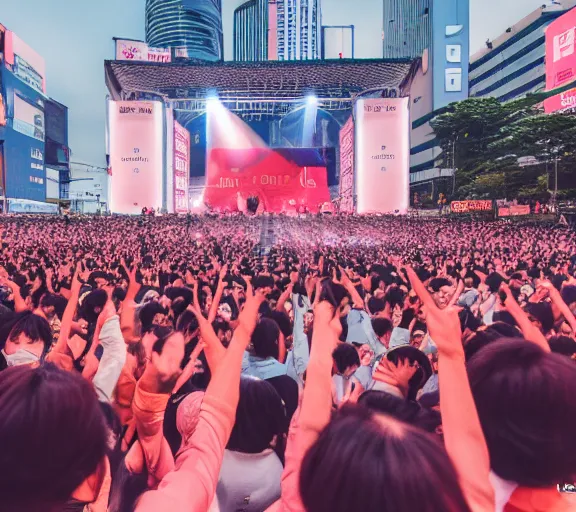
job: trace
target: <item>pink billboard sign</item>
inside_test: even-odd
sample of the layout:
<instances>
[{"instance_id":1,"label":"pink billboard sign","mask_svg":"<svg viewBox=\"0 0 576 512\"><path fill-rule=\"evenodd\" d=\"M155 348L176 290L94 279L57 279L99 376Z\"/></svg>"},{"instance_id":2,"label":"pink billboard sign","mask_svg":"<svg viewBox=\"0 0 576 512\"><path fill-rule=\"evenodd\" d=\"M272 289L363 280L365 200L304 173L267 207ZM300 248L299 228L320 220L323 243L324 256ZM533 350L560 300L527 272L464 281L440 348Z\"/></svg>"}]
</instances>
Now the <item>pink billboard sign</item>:
<instances>
[{"instance_id":1,"label":"pink billboard sign","mask_svg":"<svg viewBox=\"0 0 576 512\"><path fill-rule=\"evenodd\" d=\"M546 90L552 90L570 83L576 80L576 8L574 8L550 24L546 30ZM546 112L550 113L560 110L574 107L575 91L568 91L562 94L547 99L544 103Z\"/></svg>"},{"instance_id":2,"label":"pink billboard sign","mask_svg":"<svg viewBox=\"0 0 576 512\"><path fill-rule=\"evenodd\" d=\"M174 202L176 213L185 213L189 211L189 184L190 162L190 135L188 131L175 120L174 125Z\"/></svg>"},{"instance_id":3,"label":"pink billboard sign","mask_svg":"<svg viewBox=\"0 0 576 512\"><path fill-rule=\"evenodd\" d=\"M410 153L409 138L410 131L409 114L409 98L389 98L385 99L368 99L356 101L356 182L357 214L379 213L406 213L409 203L409 157Z\"/></svg>"},{"instance_id":4,"label":"pink billboard sign","mask_svg":"<svg viewBox=\"0 0 576 512\"><path fill-rule=\"evenodd\" d=\"M340 131L340 186L339 190L340 200L340 211L346 213L352 213L354 209L354 127L353 115L348 120L344 125Z\"/></svg>"},{"instance_id":5,"label":"pink billboard sign","mask_svg":"<svg viewBox=\"0 0 576 512\"><path fill-rule=\"evenodd\" d=\"M125 214L140 214L143 207L161 210L163 197L163 110L161 102L125 101L111 101L109 111L110 157L111 174L110 183L110 208L112 213Z\"/></svg>"}]
</instances>

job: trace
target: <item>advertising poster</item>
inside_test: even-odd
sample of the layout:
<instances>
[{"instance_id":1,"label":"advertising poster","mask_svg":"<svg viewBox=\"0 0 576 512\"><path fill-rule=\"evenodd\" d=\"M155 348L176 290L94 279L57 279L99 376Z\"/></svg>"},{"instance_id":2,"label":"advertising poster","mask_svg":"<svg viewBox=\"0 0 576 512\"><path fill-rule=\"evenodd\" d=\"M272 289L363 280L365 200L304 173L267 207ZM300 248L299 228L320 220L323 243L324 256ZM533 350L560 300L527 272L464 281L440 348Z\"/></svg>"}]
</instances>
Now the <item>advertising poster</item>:
<instances>
[{"instance_id":1,"label":"advertising poster","mask_svg":"<svg viewBox=\"0 0 576 512\"><path fill-rule=\"evenodd\" d=\"M40 92L46 93L45 80L45 61L39 54L15 34L10 31L6 31L5 35L4 54L5 62L13 66L15 75L30 86Z\"/></svg>"},{"instance_id":2,"label":"advertising poster","mask_svg":"<svg viewBox=\"0 0 576 512\"><path fill-rule=\"evenodd\" d=\"M171 52L170 48L157 48L149 47L145 42L128 40L116 40L116 60L139 61L144 61L162 63L167 63L171 62Z\"/></svg>"},{"instance_id":3,"label":"advertising poster","mask_svg":"<svg viewBox=\"0 0 576 512\"><path fill-rule=\"evenodd\" d=\"M352 115L341 129L340 134L340 188L339 192L340 198L340 211L346 213L352 213L354 209L354 123Z\"/></svg>"},{"instance_id":4,"label":"advertising poster","mask_svg":"<svg viewBox=\"0 0 576 512\"><path fill-rule=\"evenodd\" d=\"M160 102L145 102L139 101L117 102L111 101L109 110L110 150L110 165L113 173L110 179L110 209L112 213L127 214L140 214L144 207L162 209L163 187L163 110Z\"/></svg>"},{"instance_id":5,"label":"advertising poster","mask_svg":"<svg viewBox=\"0 0 576 512\"><path fill-rule=\"evenodd\" d=\"M452 201L451 205L451 209L452 213L465 213L484 212L488 212L492 211L493 207L492 200L465 200L463 201Z\"/></svg>"},{"instance_id":6,"label":"advertising poster","mask_svg":"<svg viewBox=\"0 0 576 512\"><path fill-rule=\"evenodd\" d=\"M546 30L546 89L551 90L568 84L576 79L576 53L575 49L576 25L576 9L572 9L549 25ZM547 99L544 102L546 114L576 106L576 90L570 90Z\"/></svg>"},{"instance_id":7,"label":"advertising poster","mask_svg":"<svg viewBox=\"0 0 576 512\"><path fill-rule=\"evenodd\" d=\"M45 138L45 125L44 112L26 101L15 94L14 97L14 110L13 129L18 132L38 140L44 142Z\"/></svg>"},{"instance_id":8,"label":"advertising poster","mask_svg":"<svg viewBox=\"0 0 576 512\"><path fill-rule=\"evenodd\" d=\"M174 208L176 213L185 213L189 210L188 197L190 166L190 135L188 131L176 121L174 123Z\"/></svg>"},{"instance_id":9,"label":"advertising poster","mask_svg":"<svg viewBox=\"0 0 576 512\"><path fill-rule=\"evenodd\" d=\"M356 101L356 184L357 214L377 213L405 213L409 205L409 158L410 154L409 135L410 131L409 114L409 98L391 98L387 99L369 99Z\"/></svg>"}]
</instances>

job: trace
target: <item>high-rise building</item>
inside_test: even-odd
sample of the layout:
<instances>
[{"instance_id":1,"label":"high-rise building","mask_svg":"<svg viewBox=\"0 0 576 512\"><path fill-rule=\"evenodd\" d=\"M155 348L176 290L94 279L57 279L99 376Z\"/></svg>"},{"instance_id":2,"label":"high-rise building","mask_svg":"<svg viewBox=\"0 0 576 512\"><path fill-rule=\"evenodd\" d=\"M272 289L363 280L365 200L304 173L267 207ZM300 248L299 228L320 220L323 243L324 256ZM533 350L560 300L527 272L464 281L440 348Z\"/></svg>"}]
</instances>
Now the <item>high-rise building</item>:
<instances>
[{"instance_id":1,"label":"high-rise building","mask_svg":"<svg viewBox=\"0 0 576 512\"><path fill-rule=\"evenodd\" d=\"M146 42L153 47L186 47L189 58L193 58L210 61L223 60L223 39L221 5L221 0L146 0Z\"/></svg>"},{"instance_id":2,"label":"high-rise building","mask_svg":"<svg viewBox=\"0 0 576 512\"><path fill-rule=\"evenodd\" d=\"M320 58L321 48L321 9L320 0L249 0L236 9L234 19L234 50L235 60L312 60Z\"/></svg>"},{"instance_id":3,"label":"high-rise building","mask_svg":"<svg viewBox=\"0 0 576 512\"><path fill-rule=\"evenodd\" d=\"M576 0L565 0L542 6L509 28L500 37L486 42L486 47L471 56L469 77L470 97L494 97L502 101L510 101L544 89L546 84L545 55L545 29L555 20L576 5Z\"/></svg>"},{"instance_id":4,"label":"high-rise building","mask_svg":"<svg viewBox=\"0 0 576 512\"><path fill-rule=\"evenodd\" d=\"M383 37L383 58L416 58L422 56L423 51L431 46L432 40L432 29L431 8L432 0L384 0Z\"/></svg>"},{"instance_id":5,"label":"high-rise building","mask_svg":"<svg viewBox=\"0 0 576 512\"><path fill-rule=\"evenodd\" d=\"M269 0L249 0L234 10L234 60L239 61L263 61L269 59L268 52L268 20Z\"/></svg>"}]
</instances>

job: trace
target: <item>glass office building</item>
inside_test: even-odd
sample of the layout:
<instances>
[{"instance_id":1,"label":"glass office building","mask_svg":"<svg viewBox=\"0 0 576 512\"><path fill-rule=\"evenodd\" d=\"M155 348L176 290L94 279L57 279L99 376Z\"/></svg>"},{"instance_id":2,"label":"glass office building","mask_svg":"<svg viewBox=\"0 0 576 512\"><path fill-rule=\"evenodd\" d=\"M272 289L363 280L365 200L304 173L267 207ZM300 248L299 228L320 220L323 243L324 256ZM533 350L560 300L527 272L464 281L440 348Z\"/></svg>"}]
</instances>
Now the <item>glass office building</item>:
<instances>
[{"instance_id":1,"label":"glass office building","mask_svg":"<svg viewBox=\"0 0 576 512\"><path fill-rule=\"evenodd\" d=\"M221 0L146 0L146 42L152 47L186 47L189 58L211 61L223 60L223 39L221 5Z\"/></svg>"}]
</instances>

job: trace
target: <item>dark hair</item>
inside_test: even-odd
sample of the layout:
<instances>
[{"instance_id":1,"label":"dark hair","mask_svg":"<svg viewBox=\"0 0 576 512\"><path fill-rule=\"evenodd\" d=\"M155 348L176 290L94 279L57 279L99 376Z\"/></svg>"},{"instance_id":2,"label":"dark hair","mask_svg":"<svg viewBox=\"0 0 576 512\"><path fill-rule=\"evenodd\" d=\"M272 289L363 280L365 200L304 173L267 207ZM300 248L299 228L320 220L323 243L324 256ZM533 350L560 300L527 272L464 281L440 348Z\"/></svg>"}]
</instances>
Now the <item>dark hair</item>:
<instances>
[{"instance_id":1,"label":"dark hair","mask_svg":"<svg viewBox=\"0 0 576 512\"><path fill-rule=\"evenodd\" d=\"M165 308L159 303L154 301L148 303L140 309L139 314L139 318L141 322L143 334L149 331L153 326L154 319L157 314L167 315L168 313L167 309Z\"/></svg>"},{"instance_id":2,"label":"dark hair","mask_svg":"<svg viewBox=\"0 0 576 512\"><path fill-rule=\"evenodd\" d=\"M507 338L521 338L520 332L514 327L506 323L500 322L495 322L482 331L478 331L469 339L464 348L466 361L468 361L480 350L487 345L504 337Z\"/></svg>"},{"instance_id":3,"label":"dark hair","mask_svg":"<svg viewBox=\"0 0 576 512\"><path fill-rule=\"evenodd\" d=\"M188 310L186 310L179 316L176 325L176 330L183 333L185 335L191 335L199 329L199 324L195 314Z\"/></svg>"},{"instance_id":4,"label":"dark hair","mask_svg":"<svg viewBox=\"0 0 576 512\"><path fill-rule=\"evenodd\" d=\"M337 346L334 350L332 354L333 359L336 365L337 370L340 374L344 373L347 369L353 366L360 366L360 361L358 353L356 349L353 345L346 343L342 343Z\"/></svg>"},{"instance_id":5,"label":"dark hair","mask_svg":"<svg viewBox=\"0 0 576 512\"><path fill-rule=\"evenodd\" d=\"M442 287L446 286L451 287L452 285L451 281L445 278L435 278L430 281L429 286L433 291L434 292L438 292Z\"/></svg>"},{"instance_id":6,"label":"dark hair","mask_svg":"<svg viewBox=\"0 0 576 512\"><path fill-rule=\"evenodd\" d=\"M393 325L390 319L377 317L377 318L372 319L371 323L373 329L375 333L379 338L393 331Z\"/></svg>"},{"instance_id":7,"label":"dark hair","mask_svg":"<svg viewBox=\"0 0 576 512\"><path fill-rule=\"evenodd\" d=\"M571 360L557 354L547 353L534 343L516 339L502 339L488 345L478 352L469 363L468 372L472 390L490 453L492 469L502 478L529 487L544 487L567 481L576 474L576 450L573 439L576 428L576 366Z\"/></svg>"},{"instance_id":8,"label":"dark hair","mask_svg":"<svg viewBox=\"0 0 576 512\"><path fill-rule=\"evenodd\" d=\"M274 279L270 276L259 276L255 278L254 278L252 282L252 283L254 290L267 287L274 288Z\"/></svg>"},{"instance_id":9,"label":"dark hair","mask_svg":"<svg viewBox=\"0 0 576 512\"><path fill-rule=\"evenodd\" d=\"M359 398L358 403L372 410L389 415L399 420L418 427L433 434L442 422L440 412L420 406L418 403L405 400L386 392L373 390L364 392Z\"/></svg>"},{"instance_id":10,"label":"dark hair","mask_svg":"<svg viewBox=\"0 0 576 512\"><path fill-rule=\"evenodd\" d=\"M560 354L571 357L576 353L576 341L568 336L552 336L548 341L550 347L552 352Z\"/></svg>"},{"instance_id":11,"label":"dark hair","mask_svg":"<svg viewBox=\"0 0 576 512\"><path fill-rule=\"evenodd\" d=\"M244 453L259 453L270 447L275 436L280 439L286 423L286 412L281 398L273 385L266 381L250 377L242 377L240 381L240 394L235 423L227 445L227 449Z\"/></svg>"},{"instance_id":12,"label":"dark hair","mask_svg":"<svg viewBox=\"0 0 576 512\"><path fill-rule=\"evenodd\" d=\"M361 406L345 406L335 416L305 455L301 466L299 486L302 501L307 512L347 512L360 509L364 512L410 512L421 510L428 512L442 512L451 511L466 512L470 510L460 487L457 474L447 454L439 441L429 434L393 419L387 419ZM390 425L383 425L377 417L384 419Z\"/></svg>"},{"instance_id":13,"label":"dark hair","mask_svg":"<svg viewBox=\"0 0 576 512\"><path fill-rule=\"evenodd\" d=\"M96 322L100 313L108 300L108 293L103 289L98 289L90 292L84 299L81 309L83 318L90 323ZM101 310L97 311L97 309Z\"/></svg>"},{"instance_id":14,"label":"dark hair","mask_svg":"<svg viewBox=\"0 0 576 512\"><path fill-rule=\"evenodd\" d=\"M23 334L32 340L41 340L44 344L43 355L46 355L51 346L53 341L51 328L46 319L29 311L26 311L15 315L6 322L0 330L0 349L4 349L6 342L15 340L19 336Z\"/></svg>"},{"instance_id":15,"label":"dark hair","mask_svg":"<svg viewBox=\"0 0 576 512\"><path fill-rule=\"evenodd\" d=\"M107 454L107 433L104 418L92 385L78 374L62 371L49 363L34 369L28 366L11 367L0 373L0 415L3 419L0 428L0 436L3 440L2 455L0 459L0 490L3 511L48 510L66 502L74 491L86 478L94 473Z\"/></svg>"},{"instance_id":16,"label":"dark hair","mask_svg":"<svg viewBox=\"0 0 576 512\"><path fill-rule=\"evenodd\" d=\"M287 313L282 311L272 311L269 316L273 320L276 322L278 326L284 337L288 337L292 335L292 327L290 319Z\"/></svg>"},{"instance_id":17,"label":"dark hair","mask_svg":"<svg viewBox=\"0 0 576 512\"><path fill-rule=\"evenodd\" d=\"M567 305L571 305L572 303L576 302L576 286L572 285L568 285L563 288L561 292L562 298Z\"/></svg>"},{"instance_id":18,"label":"dark hair","mask_svg":"<svg viewBox=\"0 0 576 512\"><path fill-rule=\"evenodd\" d=\"M554 326L554 315L550 304L545 302L540 302L538 303L528 303L525 308L526 312L538 320L542 326L542 330L544 334L548 333Z\"/></svg>"},{"instance_id":19,"label":"dark hair","mask_svg":"<svg viewBox=\"0 0 576 512\"><path fill-rule=\"evenodd\" d=\"M256 356L264 359L269 357L278 358L279 356L279 337L280 331L277 323L269 318L261 318L254 330L251 337L252 345Z\"/></svg>"}]
</instances>

